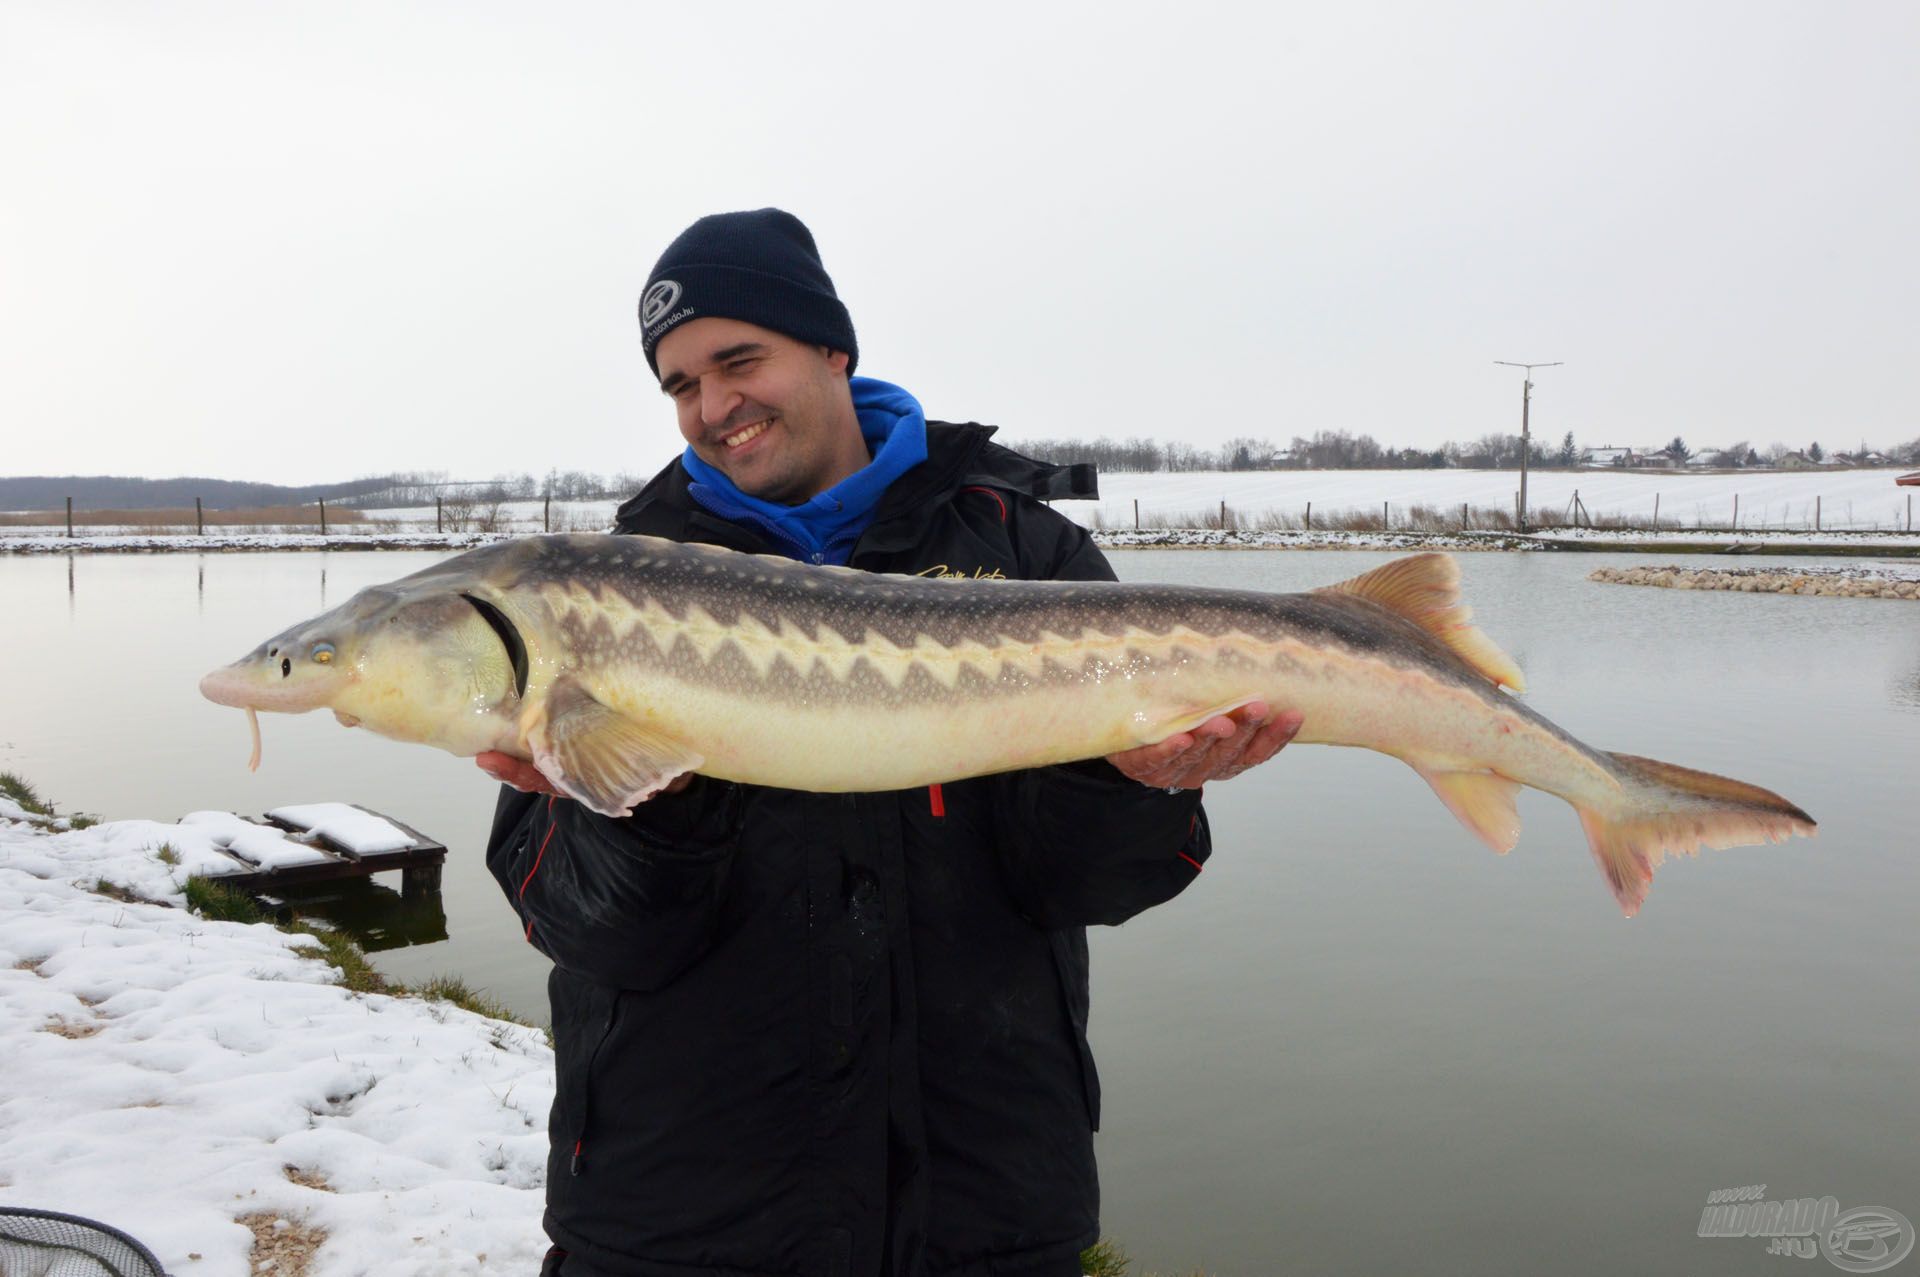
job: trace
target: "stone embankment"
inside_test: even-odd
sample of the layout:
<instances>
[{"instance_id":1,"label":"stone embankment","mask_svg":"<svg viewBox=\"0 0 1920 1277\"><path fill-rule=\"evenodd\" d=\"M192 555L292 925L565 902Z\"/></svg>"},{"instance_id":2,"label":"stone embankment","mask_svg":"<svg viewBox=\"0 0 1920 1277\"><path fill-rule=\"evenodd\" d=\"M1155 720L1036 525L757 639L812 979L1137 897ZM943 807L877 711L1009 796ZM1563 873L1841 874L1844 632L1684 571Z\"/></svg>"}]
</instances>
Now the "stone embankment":
<instances>
[{"instance_id":1,"label":"stone embankment","mask_svg":"<svg viewBox=\"0 0 1920 1277\"><path fill-rule=\"evenodd\" d=\"M1869 570L1808 570L1788 571L1764 569L1687 569L1667 567L1600 568L1589 574L1590 581L1691 590L1754 592L1840 597L1920 600L1920 579L1898 573Z\"/></svg>"}]
</instances>

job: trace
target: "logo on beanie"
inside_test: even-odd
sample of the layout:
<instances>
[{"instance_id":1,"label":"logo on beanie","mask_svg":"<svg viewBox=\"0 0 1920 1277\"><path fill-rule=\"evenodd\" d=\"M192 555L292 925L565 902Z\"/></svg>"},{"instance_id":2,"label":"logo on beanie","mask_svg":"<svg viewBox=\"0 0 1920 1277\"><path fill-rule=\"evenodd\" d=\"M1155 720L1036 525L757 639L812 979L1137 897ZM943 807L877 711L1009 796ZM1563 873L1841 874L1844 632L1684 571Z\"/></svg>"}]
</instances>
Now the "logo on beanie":
<instances>
[{"instance_id":1,"label":"logo on beanie","mask_svg":"<svg viewBox=\"0 0 1920 1277\"><path fill-rule=\"evenodd\" d=\"M643 329L650 329L667 317L672 308L681 296L682 288L678 282L671 279L660 279L648 288L642 298L640 309L640 318Z\"/></svg>"}]
</instances>

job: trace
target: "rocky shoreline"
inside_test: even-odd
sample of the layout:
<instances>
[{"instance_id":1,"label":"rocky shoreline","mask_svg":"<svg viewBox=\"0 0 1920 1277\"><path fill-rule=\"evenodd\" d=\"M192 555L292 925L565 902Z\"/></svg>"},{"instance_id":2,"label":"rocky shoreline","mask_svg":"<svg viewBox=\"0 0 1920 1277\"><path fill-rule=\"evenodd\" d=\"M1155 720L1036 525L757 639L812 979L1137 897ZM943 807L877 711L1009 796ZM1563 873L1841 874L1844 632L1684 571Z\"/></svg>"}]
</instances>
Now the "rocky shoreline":
<instances>
[{"instance_id":1,"label":"rocky shoreline","mask_svg":"<svg viewBox=\"0 0 1920 1277\"><path fill-rule=\"evenodd\" d=\"M1834 597L1920 600L1920 579L1894 571L1867 569L1806 569L1791 571L1768 569L1690 569L1668 566L1598 569L1589 574L1588 580L1604 583L1649 586L1672 589L1772 593Z\"/></svg>"}]
</instances>

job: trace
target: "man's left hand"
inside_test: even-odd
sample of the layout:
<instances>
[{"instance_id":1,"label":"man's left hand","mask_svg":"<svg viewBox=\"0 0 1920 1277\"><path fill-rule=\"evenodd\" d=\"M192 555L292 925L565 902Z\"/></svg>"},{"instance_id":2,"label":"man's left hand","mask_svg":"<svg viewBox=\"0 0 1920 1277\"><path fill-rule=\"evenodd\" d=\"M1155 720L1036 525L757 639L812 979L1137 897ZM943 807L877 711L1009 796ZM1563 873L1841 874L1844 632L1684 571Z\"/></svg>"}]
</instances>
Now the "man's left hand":
<instances>
[{"instance_id":1,"label":"man's left hand","mask_svg":"<svg viewBox=\"0 0 1920 1277\"><path fill-rule=\"evenodd\" d=\"M1296 709L1275 714L1265 702L1255 701L1159 742L1108 756L1106 760L1128 777L1143 784L1166 789L1197 788L1209 780L1226 780L1273 757L1299 732L1305 716Z\"/></svg>"}]
</instances>

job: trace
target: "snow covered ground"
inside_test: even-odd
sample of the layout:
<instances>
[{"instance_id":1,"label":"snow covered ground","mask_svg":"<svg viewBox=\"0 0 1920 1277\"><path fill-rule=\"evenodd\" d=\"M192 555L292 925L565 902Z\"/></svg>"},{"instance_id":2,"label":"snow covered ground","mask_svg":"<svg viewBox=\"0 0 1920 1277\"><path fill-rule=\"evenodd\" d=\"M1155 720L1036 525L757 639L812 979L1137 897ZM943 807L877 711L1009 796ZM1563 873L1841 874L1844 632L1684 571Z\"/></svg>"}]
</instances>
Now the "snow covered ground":
<instances>
[{"instance_id":1,"label":"snow covered ground","mask_svg":"<svg viewBox=\"0 0 1920 1277\"><path fill-rule=\"evenodd\" d=\"M198 860L221 854L208 826L125 820L59 833L0 797L0 1038L5 1044L5 1086L0 1088L0 1204L74 1212L119 1227L150 1247L174 1277L240 1277L253 1271L255 1227L318 1240L311 1276L533 1273L546 1246L539 1226L553 1060L540 1032L431 1001L347 992L335 969L314 958L315 941L270 927L208 921L179 908L181 885ZM89 889L102 880L142 901L121 901ZM176 865L156 857L163 841L180 855Z\"/></svg>"},{"instance_id":2,"label":"snow covered ground","mask_svg":"<svg viewBox=\"0 0 1920 1277\"><path fill-rule=\"evenodd\" d=\"M1330 534L1324 525L1346 514L1388 518L1396 531L1417 507L1449 527L1464 503L1476 511L1513 510L1518 476L1511 471L1385 470L1103 474L1100 500L1058 502L1059 512L1102 533L1105 544L1210 544L1364 548L1453 547L1431 540L1380 540L1378 533ZM1797 544L1913 544L1912 489L1896 487L1892 469L1714 474L1611 470L1537 472L1529 480L1529 504L1535 512L1568 513L1576 491L1589 519L1661 520L1661 535L1703 540L1698 528L1747 542L1769 532L1794 536ZM60 526L0 528L0 552L426 548L467 548L506 536L538 532L549 522L554 532L610 529L617 501L555 503L549 520L539 501L506 503L498 530L434 532L432 507L369 510L369 522L337 526L328 534L268 530L166 535L139 529L87 528L68 539ZM1218 527L1222 501L1241 537L1130 537L1137 519L1143 532ZM1555 536L1648 539L1648 531L1569 529ZM1309 536L1299 527L1310 502L1316 527ZM1474 541L1471 548L1513 548Z\"/></svg>"},{"instance_id":3,"label":"snow covered ground","mask_svg":"<svg viewBox=\"0 0 1920 1277\"><path fill-rule=\"evenodd\" d=\"M58 533L25 533L10 529L0 531L0 553L70 553L80 551L163 552L214 552L311 550L466 549L521 534L508 532L484 533L470 532L332 533L325 537L307 533L252 532L198 535L120 534L90 530L70 538Z\"/></svg>"},{"instance_id":4,"label":"snow covered ground","mask_svg":"<svg viewBox=\"0 0 1920 1277\"><path fill-rule=\"evenodd\" d=\"M1678 472L1592 470L1532 472L1528 484L1529 508L1566 513L1576 490L1587 513L1595 519L1618 517L1652 520L1658 502L1658 518L1687 526L1729 527L1739 497L1739 528L1813 529L1817 502L1821 527L1905 530L1910 489L1895 486L1896 470L1762 471L1700 475ZM1401 519L1415 506L1456 513L1463 503L1477 509L1513 510L1518 489L1518 472L1456 470L1300 471L1101 474L1099 502L1061 502L1056 508L1083 523L1110 528L1133 528L1135 499L1144 525L1159 521L1188 522L1218 514L1222 500L1236 519L1247 522L1269 513L1298 519L1311 501L1316 519L1347 512L1377 515L1386 502L1390 518Z\"/></svg>"}]
</instances>

